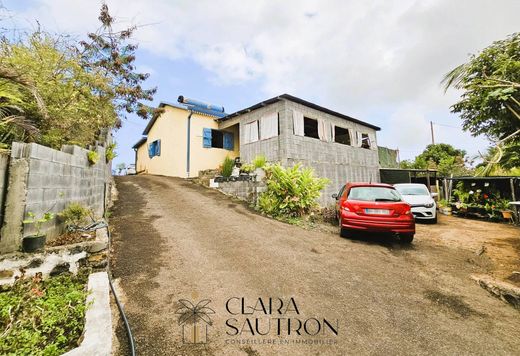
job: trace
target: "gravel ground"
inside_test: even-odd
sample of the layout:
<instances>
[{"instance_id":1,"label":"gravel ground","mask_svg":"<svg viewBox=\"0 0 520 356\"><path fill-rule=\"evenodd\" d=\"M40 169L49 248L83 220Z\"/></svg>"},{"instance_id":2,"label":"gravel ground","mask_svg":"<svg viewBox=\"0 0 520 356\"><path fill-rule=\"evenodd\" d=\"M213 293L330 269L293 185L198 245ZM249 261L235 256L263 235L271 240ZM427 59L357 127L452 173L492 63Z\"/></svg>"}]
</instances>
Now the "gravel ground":
<instances>
[{"instance_id":1,"label":"gravel ground","mask_svg":"<svg viewBox=\"0 0 520 356\"><path fill-rule=\"evenodd\" d=\"M119 279L126 310L134 333L139 355L258 355L427 354L517 354L520 349L520 315L517 310L490 295L468 277L473 273L492 273L504 278L518 265L518 228L441 216L439 225L419 225L415 242L410 246L402 246L394 239L384 236L373 236L345 239L328 232L304 229L263 217L216 191L204 188L182 179L153 176L116 177L119 194L113 213L113 275ZM178 322L179 298L196 302L208 298L215 314L207 314L213 322L208 326L206 343L196 345L183 342L183 327ZM251 315L241 315L237 302L244 297L246 305L254 306L259 297L268 304L268 297L274 298L272 314L257 310ZM245 319L260 324L260 331L265 332L269 321L272 328L267 336L251 335ZM125 334L120 324L116 329L120 345L119 354L127 354ZM276 336L278 320L284 326L291 319L291 335L282 327L282 335ZM283 315L278 314L278 297L284 301ZM323 328L316 336L311 335L317 326L315 317ZM237 326L241 334L231 335L236 331L225 323ZM230 312L226 311L226 302L232 297ZM309 322L308 332L298 325ZM292 305L287 309L291 296L297 306ZM485 253L476 254L483 244ZM333 327L326 326L324 319Z\"/></svg>"}]
</instances>

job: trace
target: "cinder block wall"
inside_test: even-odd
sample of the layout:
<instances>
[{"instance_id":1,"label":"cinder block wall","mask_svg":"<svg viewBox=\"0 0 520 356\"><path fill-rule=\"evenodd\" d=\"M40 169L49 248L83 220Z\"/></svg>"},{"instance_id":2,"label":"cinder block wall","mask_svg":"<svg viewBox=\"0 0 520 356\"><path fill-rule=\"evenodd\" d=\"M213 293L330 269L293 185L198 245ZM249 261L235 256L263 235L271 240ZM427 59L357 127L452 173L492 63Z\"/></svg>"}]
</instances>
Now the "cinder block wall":
<instances>
[{"instance_id":1,"label":"cinder block wall","mask_svg":"<svg viewBox=\"0 0 520 356\"><path fill-rule=\"evenodd\" d=\"M289 126L286 138L287 150L285 165L293 165L299 162L314 169L317 176L327 178L331 181L321 194L320 204L325 206L335 202L331 195L338 192L342 185L348 182L380 182L377 141L371 142L371 148L368 149L331 142L327 142L312 138L293 135L292 111L296 110L311 118L321 118L329 121L333 124L356 131L369 133L376 137L376 131L370 128L290 101L286 101L289 120L285 123Z\"/></svg>"},{"instance_id":2,"label":"cinder block wall","mask_svg":"<svg viewBox=\"0 0 520 356\"><path fill-rule=\"evenodd\" d=\"M265 154L269 162L279 162L285 166L291 166L297 163L311 167L315 170L316 176L328 178L331 182L323 191L319 201L323 207L335 202L331 195L338 192L342 185L348 182L380 182L377 141L372 142L371 150L332 142L327 142L308 137L297 136L293 134L293 111L296 110L311 118L322 118L340 126L356 131L369 133L376 137L376 133L373 129L308 107L288 100L283 100L242 115L240 119L240 131L241 135L240 154L242 162L250 162L257 154ZM265 115L275 111L279 112L279 136L249 144L244 144L243 125L258 119Z\"/></svg>"},{"instance_id":3,"label":"cinder block wall","mask_svg":"<svg viewBox=\"0 0 520 356\"><path fill-rule=\"evenodd\" d=\"M100 146L96 147L99 159L96 164L90 165L87 156L88 150L75 146L63 146L61 151L33 143L12 143L9 179L6 200L4 222L0 239L0 253L18 249L22 237L30 235L36 231L33 224L21 224L22 220L27 218L30 211L39 217L48 212L59 214L70 202L78 202L92 209L98 218L103 216L112 180L110 167L105 158L105 148ZM53 220L42 226L42 232L46 232L48 241L62 232L63 227L56 215Z\"/></svg>"}]
</instances>

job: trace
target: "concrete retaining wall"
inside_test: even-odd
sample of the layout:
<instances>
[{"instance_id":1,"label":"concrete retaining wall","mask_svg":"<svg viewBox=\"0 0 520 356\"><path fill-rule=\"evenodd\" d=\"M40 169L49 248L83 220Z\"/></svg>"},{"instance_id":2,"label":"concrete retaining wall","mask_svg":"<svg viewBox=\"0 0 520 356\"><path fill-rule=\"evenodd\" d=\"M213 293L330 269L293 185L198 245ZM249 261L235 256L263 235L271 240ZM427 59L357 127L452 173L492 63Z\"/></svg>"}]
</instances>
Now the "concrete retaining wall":
<instances>
[{"instance_id":1,"label":"concrete retaining wall","mask_svg":"<svg viewBox=\"0 0 520 356\"><path fill-rule=\"evenodd\" d=\"M252 203L256 203L257 198L260 193L266 190L266 186L264 181L230 181L228 182L219 182L217 188L224 193Z\"/></svg>"},{"instance_id":2,"label":"concrete retaining wall","mask_svg":"<svg viewBox=\"0 0 520 356\"><path fill-rule=\"evenodd\" d=\"M107 272L99 272L89 275L88 286L89 293L86 300L88 307L85 317L85 326L84 337L80 346L62 355L65 356L107 356L111 355L112 343L112 322L110 305L109 284L109 278Z\"/></svg>"},{"instance_id":3,"label":"concrete retaining wall","mask_svg":"<svg viewBox=\"0 0 520 356\"><path fill-rule=\"evenodd\" d=\"M104 147L99 146L95 148L99 158L98 162L92 166L88 161L87 155L88 150L75 146L65 145L60 151L33 143L13 143L10 157L7 193L5 199L5 207L3 223L0 235L0 253L12 252L19 249L22 237L30 235L36 231L33 224L21 224L30 211L39 217L48 211L55 214L54 219L42 226L42 232L46 233L48 241L62 232L63 225L56 215L64 209L70 202L78 202L92 209L97 217L103 216L110 193L112 179L110 164L106 164Z\"/></svg>"},{"instance_id":4,"label":"concrete retaining wall","mask_svg":"<svg viewBox=\"0 0 520 356\"><path fill-rule=\"evenodd\" d=\"M76 273L80 267L89 267L95 270L104 270L108 263L108 235L107 228L102 228L95 231L95 239L88 241L69 245L50 247L41 252L28 254L27 253L17 252L0 255L0 286L12 284L16 279L22 275L22 269L26 277L31 277L39 273L44 277L51 276L66 272Z\"/></svg>"}]
</instances>

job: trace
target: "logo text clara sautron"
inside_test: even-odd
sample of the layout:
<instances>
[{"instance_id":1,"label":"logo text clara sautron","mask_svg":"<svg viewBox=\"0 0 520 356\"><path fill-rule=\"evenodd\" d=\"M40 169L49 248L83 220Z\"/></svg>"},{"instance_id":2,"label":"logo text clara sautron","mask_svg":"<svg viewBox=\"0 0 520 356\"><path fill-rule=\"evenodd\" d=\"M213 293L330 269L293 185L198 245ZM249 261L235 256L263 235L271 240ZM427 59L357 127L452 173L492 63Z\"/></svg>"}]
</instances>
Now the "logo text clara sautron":
<instances>
[{"instance_id":1,"label":"logo text clara sautron","mask_svg":"<svg viewBox=\"0 0 520 356\"><path fill-rule=\"evenodd\" d=\"M333 336L337 336L339 329L339 321L313 317L307 318L303 317L297 304L293 297L285 300L278 298L258 298L251 303L242 297L231 297L225 302L225 307L230 316L225 322L227 335L232 336L263 336L267 335L276 336L289 336L293 335L304 336L316 336L320 335Z\"/></svg>"}]
</instances>

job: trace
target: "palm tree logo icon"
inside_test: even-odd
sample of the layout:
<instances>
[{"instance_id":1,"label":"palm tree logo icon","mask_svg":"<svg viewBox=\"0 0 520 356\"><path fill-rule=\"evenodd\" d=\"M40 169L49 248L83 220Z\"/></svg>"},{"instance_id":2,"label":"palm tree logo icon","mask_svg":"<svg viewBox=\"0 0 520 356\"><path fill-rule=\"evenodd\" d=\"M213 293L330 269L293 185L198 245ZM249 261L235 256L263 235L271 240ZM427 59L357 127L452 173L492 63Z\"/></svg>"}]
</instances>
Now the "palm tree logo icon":
<instances>
[{"instance_id":1,"label":"palm tree logo icon","mask_svg":"<svg viewBox=\"0 0 520 356\"><path fill-rule=\"evenodd\" d=\"M179 314L178 324L182 326L182 337L184 343L207 343L207 336L208 326L212 326L212 321L208 314L215 314L214 310L208 306L211 300L207 299L202 300L195 304L185 299L178 300L181 307L176 310L175 314Z\"/></svg>"}]
</instances>

